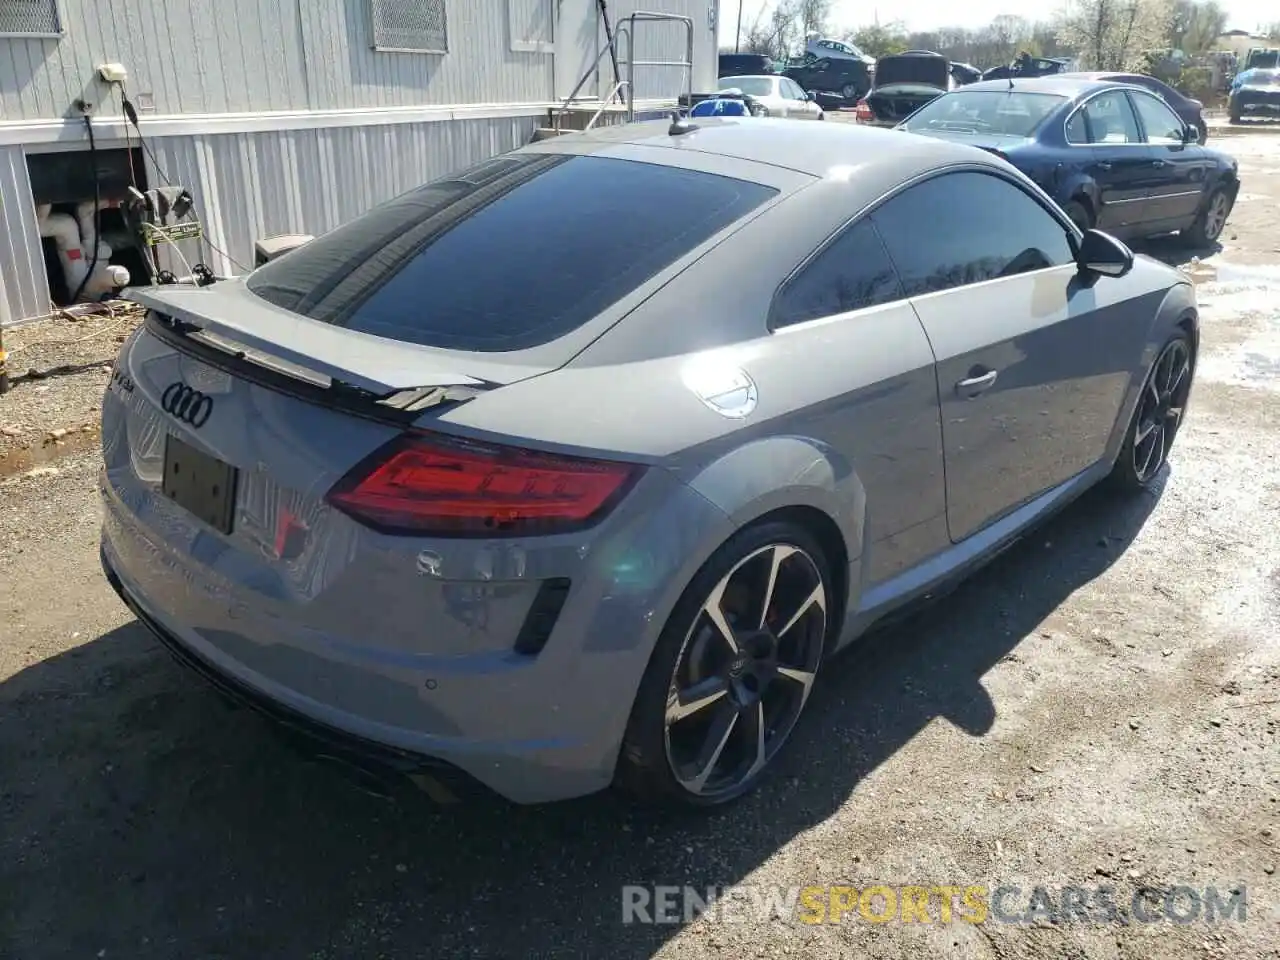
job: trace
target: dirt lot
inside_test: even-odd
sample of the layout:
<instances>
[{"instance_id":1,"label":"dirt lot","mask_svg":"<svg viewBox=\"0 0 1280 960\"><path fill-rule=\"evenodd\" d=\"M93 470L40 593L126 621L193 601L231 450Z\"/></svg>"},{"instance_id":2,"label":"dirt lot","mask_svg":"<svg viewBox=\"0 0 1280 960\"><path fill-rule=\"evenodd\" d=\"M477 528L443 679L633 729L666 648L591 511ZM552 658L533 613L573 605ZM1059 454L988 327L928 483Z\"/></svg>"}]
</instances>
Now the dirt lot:
<instances>
[{"instance_id":1,"label":"dirt lot","mask_svg":"<svg viewBox=\"0 0 1280 960\"><path fill-rule=\"evenodd\" d=\"M113 597L97 569L96 449L50 431L92 424L104 370L20 383L0 410L0 648L0 957L729 957L1280 958L1280 562L1280 234L1280 135L1214 137L1240 157L1244 190L1221 250L1197 265L1206 341L1191 413L1161 490L1126 506L1092 494L936 607L829 668L781 772L757 795L715 820L664 822L623 808L608 796L554 807L390 805L357 791L338 774L300 762L253 716L231 710L169 660ZM855 910L837 925L745 916L646 926L622 924L622 884L793 885L838 884L1018 885L1003 911L1023 911L1033 887L1112 885L1125 918L1135 889L1214 888L1247 899L1246 921L1087 923L870 923ZM115 331L97 338L95 350L109 355ZM26 329L10 345L54 335ZM1171 243L1152 252L1178 257Z\"/></svg>"}]
</instances>

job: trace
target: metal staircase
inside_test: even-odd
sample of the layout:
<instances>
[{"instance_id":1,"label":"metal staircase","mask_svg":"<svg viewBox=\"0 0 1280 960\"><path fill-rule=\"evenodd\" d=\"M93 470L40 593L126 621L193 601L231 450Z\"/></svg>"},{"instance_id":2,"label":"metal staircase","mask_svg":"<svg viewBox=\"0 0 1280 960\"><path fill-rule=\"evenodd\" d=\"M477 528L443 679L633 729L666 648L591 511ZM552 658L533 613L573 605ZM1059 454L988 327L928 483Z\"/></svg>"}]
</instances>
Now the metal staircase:
<instances>
[{"instance_id":1,"label":"metal staircase","mask_svg":"<svg viewBox=\"0 0 1280 960\"><path fill-rule=\"evenodd\" d=\"M681 72L681 92L692 99L695 26L692 18L673 14L637 11L621 19L605 46L568 96L563 99L559 106L549 111L549 126L539 128L534 135L535 142L568 133L590 130L603 118L607 117L606 123L633 122L636 117L635 88L635 67L679 68ZM683 26L685 35L685 58L680 60L635 60L635 33L640 24L675 23ZM610 56L615 66L615 81L605 99L579 99L580 91L597 71L606 54ZM678 95L672 103L679 103Z\"/></svg>"}]
</instances>

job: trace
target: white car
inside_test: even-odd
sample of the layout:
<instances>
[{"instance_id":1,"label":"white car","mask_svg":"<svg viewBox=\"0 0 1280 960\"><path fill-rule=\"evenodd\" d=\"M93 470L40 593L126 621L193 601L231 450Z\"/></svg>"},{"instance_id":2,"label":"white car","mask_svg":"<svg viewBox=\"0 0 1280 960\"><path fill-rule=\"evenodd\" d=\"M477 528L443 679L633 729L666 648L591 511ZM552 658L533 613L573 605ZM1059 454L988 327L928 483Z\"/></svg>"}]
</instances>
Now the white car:
<instances>
[{"instance_id":1,"label":"white car","mask_svg":"<svg viewBox=\"0 0 1280 960\"><path fill-rule=\"evenodd\" d=\"M825 114L821 107L792 78L771 75L720 77L718 92L737 91L752 98L760 107L767 111L767 116L798 119L825 120Z\"/></svg>"}]
</instances>

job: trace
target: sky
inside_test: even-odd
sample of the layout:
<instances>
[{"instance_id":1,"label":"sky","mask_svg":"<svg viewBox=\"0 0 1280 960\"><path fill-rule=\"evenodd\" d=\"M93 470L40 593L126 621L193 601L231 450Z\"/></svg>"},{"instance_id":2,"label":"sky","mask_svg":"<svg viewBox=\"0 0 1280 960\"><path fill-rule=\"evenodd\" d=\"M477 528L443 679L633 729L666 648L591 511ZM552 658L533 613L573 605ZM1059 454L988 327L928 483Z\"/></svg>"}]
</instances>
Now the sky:
<instances>
[{"instance_id":1,"label":"sky","mask_svg":"<svg viewBox=\"0 0 1280 960\"><path fill-rule=\"evenodd\" d=\"M959 9L953 0L833 0L831 26L835 33L873 23L878 11L880 22L903 21L911 30L923 30L945 26L979 26L1002 14L1027 15L1028 4L1006 0L968 0ZM1280 8L1274 0L1219 0L1228 12L1228 29L1255 30L1261 25L1280 19ZM720 0L720 45L733 45L740 1L743 5L744 32L760 11L773 6L773 0ZM1049 19L1056 4L1053 0L1032 5L1045 13L1042 19Z\"/></svg>"}]
</instances>

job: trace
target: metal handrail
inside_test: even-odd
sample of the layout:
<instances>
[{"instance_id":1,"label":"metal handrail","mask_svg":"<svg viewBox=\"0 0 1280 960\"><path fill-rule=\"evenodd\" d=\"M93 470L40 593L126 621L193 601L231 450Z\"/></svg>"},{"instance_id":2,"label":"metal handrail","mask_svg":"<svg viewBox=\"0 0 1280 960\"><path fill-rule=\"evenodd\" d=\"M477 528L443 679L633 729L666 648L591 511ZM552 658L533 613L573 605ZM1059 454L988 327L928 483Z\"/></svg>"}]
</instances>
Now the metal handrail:
<instances>
[{"instance_id":1,"label":"metal handrail","mask_svg":"<svg viewBox=\"0 0 1280 960\"><path fill-rule=\"evenodd\" d=\"M590 129L614 97L626 91L623 101L627 107L627 122L633 122L635 115L635 66L679 67L688 72L685 86L689 101L692 101L694 67L695 28L693 19L686 16L637 10L620 21L612 39L598 54L594 61L559 107L553 118L553 127L556 133L560 132L561 121L583 87L596 71L605 55L611 53L627 67L627 78L614 84L609 94L586 128ZM683 24L686 34L686 61L635 61L634 56L634 28L637 23L653 23L670 22ZM626 37L626 57L624 61L618 54L620 41Z\"/></svg>"},{"instance_id":2,"label":"metal handrail","mask_svg":"<svg viewBox=\"0 0 1280 960\"><path fill-rule=\"evenodd\" d=\"M629 81L625 80L619 80L612 87L608 96L590 119L584 128L584 132L592 129L595 123L613 101L614 97L621 93L622 89L628 85ZM631 108L628 113L633 117L635 109Z\"/></svg>"}]
</instances>

